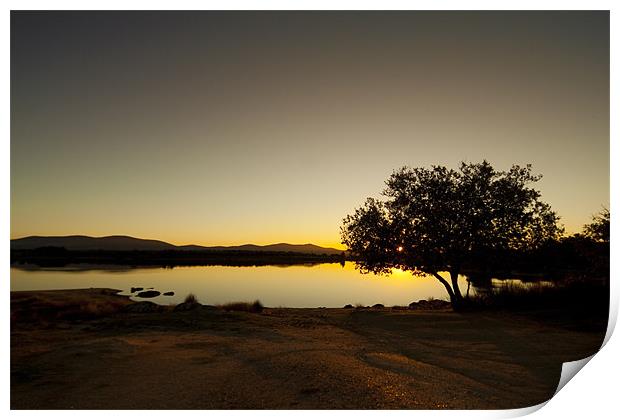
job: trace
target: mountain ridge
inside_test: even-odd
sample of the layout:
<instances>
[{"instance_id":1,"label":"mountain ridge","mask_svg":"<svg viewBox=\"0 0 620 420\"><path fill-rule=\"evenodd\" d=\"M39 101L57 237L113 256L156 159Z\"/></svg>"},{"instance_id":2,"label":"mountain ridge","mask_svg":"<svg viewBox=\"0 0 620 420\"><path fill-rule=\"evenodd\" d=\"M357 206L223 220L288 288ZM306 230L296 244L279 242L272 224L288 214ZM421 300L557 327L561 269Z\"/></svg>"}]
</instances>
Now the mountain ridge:
<instances>
[{"instance_id":1,"label":"mountain ridge","mask_svg":"<svg viewBox=\"0 0 620 420\"><path fill-rule=\"evenodd\" d=\"M282 242L274 244L264 245L246 244L235 246L204 246L192 244L186 245L175 245L161 240L137 238L125 235L114 235L98 237L83 235L49 236L34 235L21 238L11 239L10 246L11 250L26 250L44 247L60 247L71 250L142 251L160 251L169 250L192 251L240 251L263 252L294 252L312 254L340 254L345 251L333 248L323 247L309 243L303 244L291 244Z\"/></svg>"}]
</instances>

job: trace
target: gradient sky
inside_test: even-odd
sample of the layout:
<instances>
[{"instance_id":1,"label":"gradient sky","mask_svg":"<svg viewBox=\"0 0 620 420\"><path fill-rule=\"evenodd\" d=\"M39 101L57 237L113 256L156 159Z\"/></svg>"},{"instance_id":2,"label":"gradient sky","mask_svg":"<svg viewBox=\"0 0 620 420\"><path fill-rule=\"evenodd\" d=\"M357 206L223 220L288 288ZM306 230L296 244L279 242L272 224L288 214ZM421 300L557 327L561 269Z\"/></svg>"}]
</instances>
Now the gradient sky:
<instances>
[{"instance_id":1,"label":"gradient sky","mask_svg":"<svg viewBox=\"0 0 620 420\"><path fill-rule=\"evenodd\" d=\"M340 221L368 196L378 196L387 177L398 167L440 164L455 167L461 162L487 159L498 169L529 163L545 177L537 185L570 233L579 231L602 206L609 206L609 12L167 12L11 13L11 236L82 234L97 236L123 234L184 244L222 245L285 242L338 246Z\"/></svg>"}]
</instances>

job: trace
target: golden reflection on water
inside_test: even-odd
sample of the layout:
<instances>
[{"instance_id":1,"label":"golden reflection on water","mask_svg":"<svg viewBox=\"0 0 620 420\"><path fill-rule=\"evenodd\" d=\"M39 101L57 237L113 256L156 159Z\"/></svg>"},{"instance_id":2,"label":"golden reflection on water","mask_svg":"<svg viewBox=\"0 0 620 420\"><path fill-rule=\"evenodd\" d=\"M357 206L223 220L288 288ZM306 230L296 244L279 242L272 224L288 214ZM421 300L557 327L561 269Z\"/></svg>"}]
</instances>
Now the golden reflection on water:
<instances>
[{"instance_id":1,"label":"golden reflection on water","mask_svg":"<svg viewBox=\"0 0 620 420\"><path fill-rule=\"evenodd\" d=\"M344 267L339 264L323 264L312 266L271 266L249 267L213 266L162 268L142 268L123 271L99 270L79 271L44 270L28 271L11 267L11 290L73 289L77 288L102 287L119 289L128 294L131 287L152 287L160 292L175 291L175 297L162 296L152 300L158 303L173 304L180 302L189 293L194 293L202 304L213 304L260 299L268 307L341 307L346 304L358 304L370 305L381 303L387 306L406 305L413 301L430 298L447 299L447 293L441 284L433 277L415 276L401 270L395 270L390 276L362 275L356 270L353 263L347 262ZM467 289L464 276L460 281L463 292Z\"/></svg>"}]
</instances>

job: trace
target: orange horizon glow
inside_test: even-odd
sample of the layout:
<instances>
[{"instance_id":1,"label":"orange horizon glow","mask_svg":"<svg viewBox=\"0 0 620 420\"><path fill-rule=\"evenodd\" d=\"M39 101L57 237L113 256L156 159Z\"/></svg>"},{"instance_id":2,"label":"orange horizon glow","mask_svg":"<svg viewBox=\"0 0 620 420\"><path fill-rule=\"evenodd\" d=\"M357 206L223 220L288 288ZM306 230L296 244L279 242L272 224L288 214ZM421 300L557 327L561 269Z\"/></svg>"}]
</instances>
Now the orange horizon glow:
<instances>
[{"instance_id":1,"label":"orange horizon glow","mask_svg":"<svg viewBox=\"0 0 620 420\"><path fill-rule=\"evenodd\" d=\"M308 236L296 235L279 237L276 233L260 240L245 237L241 235L231 235L228 237L223 236L219 239L206 240L208 239L189 236L181 236L173 234L167 235L159 235L142 232L126 233L115 233L97 232L90 231L75 233L71 233L52 231L43 233L39 232L22 234L12 233L10 237L11 240L31 236L68 236L81 235L93 237L120 236L128 236L141 239L153 240L157 240L180 246L186 245L211 246L237 246L249 244L262 246L283 243L296 245L311 244L323 247L336 249L345 251L346 247L340 243L339 239L329 238L320 238ZM570 229L565 226L565 235L569 236L573 234L582 232L583 226L577 229Z\"/></svg>"}]
</instances>

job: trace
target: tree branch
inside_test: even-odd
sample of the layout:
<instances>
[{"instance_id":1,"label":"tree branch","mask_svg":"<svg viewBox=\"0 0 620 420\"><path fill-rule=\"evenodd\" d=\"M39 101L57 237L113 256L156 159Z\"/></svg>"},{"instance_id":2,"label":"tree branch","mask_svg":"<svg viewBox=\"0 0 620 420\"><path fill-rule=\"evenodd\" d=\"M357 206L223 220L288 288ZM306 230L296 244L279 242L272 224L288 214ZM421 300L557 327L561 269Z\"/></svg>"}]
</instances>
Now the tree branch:
<instances>
[{"instance_id":1,"label":"tree branch","mask_svg":"<svg viewBox=\"0 0 620 420\"><path fill-rule=\"evenodd\" d=\"M440 275L436 272L432 272L433 276L439 280L444 286L448 292L451 302L455 302L454 297L455 299L454 293L449 283Z\"/></svg>"}]
</instances>

